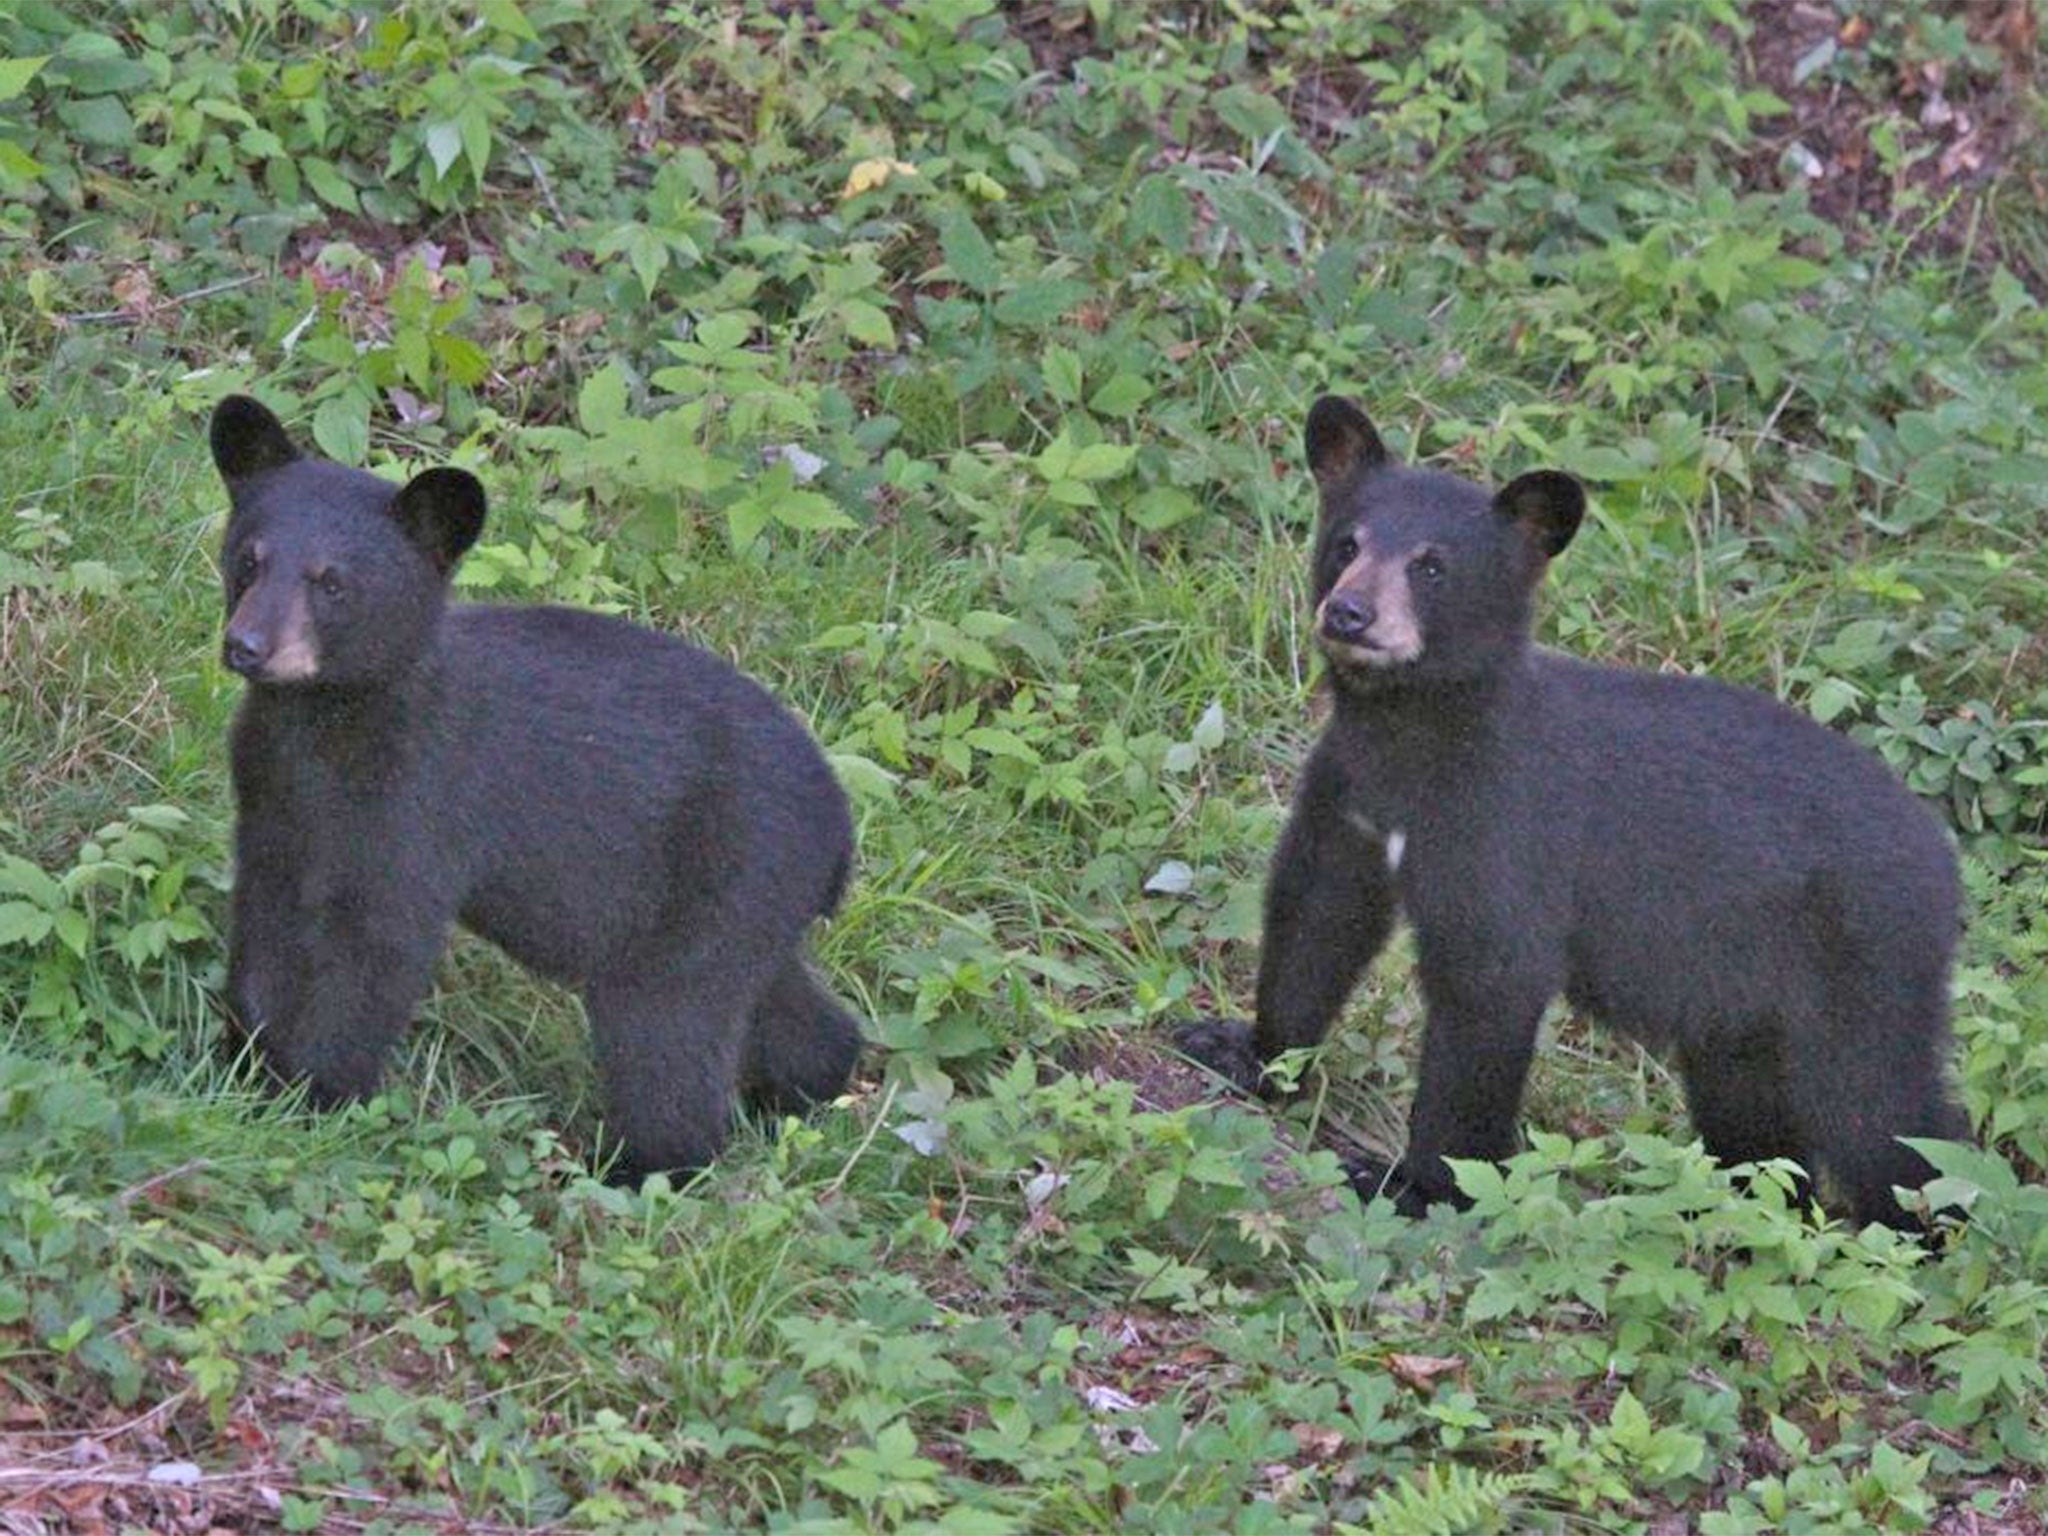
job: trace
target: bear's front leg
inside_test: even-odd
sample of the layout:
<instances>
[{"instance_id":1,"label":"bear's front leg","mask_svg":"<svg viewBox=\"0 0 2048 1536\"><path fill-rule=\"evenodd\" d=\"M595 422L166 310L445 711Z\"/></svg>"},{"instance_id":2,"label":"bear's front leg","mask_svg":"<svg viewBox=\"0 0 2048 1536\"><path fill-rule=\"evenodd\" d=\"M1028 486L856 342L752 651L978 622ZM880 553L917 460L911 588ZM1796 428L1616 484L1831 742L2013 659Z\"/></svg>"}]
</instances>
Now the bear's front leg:
<instances>
[{"instance_id":1,"label":"bear's front leg","mask_svg":"<svg viewBox=\"0 0 2048 1536\"><path fill-rule=\"evenodd\" d=\"M1384 1190L1405 1215L1420 1216L1438 1200L1466 1206L1445 1158L1499 1162L1514 1151L1520 1107L1543 1012L1558 986L1542 953L1516 952L1505 943L1496 950L1460 934L1459 941L1440 945L1434 932L1420 932L1422 986L1427 1007L1422 1054L1406 1152L1391 1170L1368 1159L1350 1170L1354 1184L1365 1198Z\"/></svg>"},{"instance_id":2,"label":"bear's front leg","mask_svg":"<svg viewBox=\"0 0 2048 1536\"><path fill-rule=\"evenodd\" d=\"M310 916L301 908L296 881L290 877L287 861L263 859L246 825L238 830L235 875L230 911L227 997L230 1029L240 1039L272 1038L291 1029L301 1011L304 985L312 964L305 940L310 928Z\"/></svg>"},{"instance_id":3,"label":"bear's front leg","mask_svg":"<svg viewBox=\"0 0 2048 1536\"><path fill-rule=\"evenodd\" d=\"M1249 1093L1260 1089L1263 1068L1284 1051L1320 1044L1360 977L1391 933L1399 904L1386 833L1361 820L1349 807L1337 749L1325 735L1307 761L1293 810L1273 858L1266 889L1255 1022L1249 1027L1234 1021L1204 1021L1183 1027L1176 1036L1180 1049Z\"/></svg>"},{"instance_id":4,"label":"bear's front leg","mask_svg":"<svg viewBox=\"0 0 2048 1536\"><path fill-rule=\"evenodd\" d=\"M306 1082L311 1103L324 1108L366 1097L376 1088L385 1056L410 1026L413 1010L430 985L433 965L448 927L447 919L418 921L404 912L378 911L362 896L343 892L318 904L296 908L259 878L246 888L238 877L230 963L230 995L242 1029L251 1036L266 1067L283 1083Z\"/></svg>"}]
</instances>

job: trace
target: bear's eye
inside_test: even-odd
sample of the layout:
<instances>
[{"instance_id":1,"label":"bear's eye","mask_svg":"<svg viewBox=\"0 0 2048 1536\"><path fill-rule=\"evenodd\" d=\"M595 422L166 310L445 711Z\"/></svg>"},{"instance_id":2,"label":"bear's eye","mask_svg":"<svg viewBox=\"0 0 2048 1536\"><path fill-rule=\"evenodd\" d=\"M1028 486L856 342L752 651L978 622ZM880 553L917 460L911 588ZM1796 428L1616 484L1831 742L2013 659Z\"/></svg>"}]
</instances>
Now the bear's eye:
<instances>
[{"instance_id":1,"label":"bear's eye","mask_svg":"<svg viewBox=\"0 0 2048 1536\"><path fill-rule=\"evenodd\" d=\"M234 578L238 584L245 584L254 578L258 565L258 559L253 549L245 547L236 558L233 569Z\"/></svg>"},{"instance_id":2,"label":"bear's eye","mask_svg":"<svg viewBox=\"0 0 2048 1536\"><path fill-rule=\"evenodd\" d=\"M1434 583L1441 580L1446 572L1442 559L1433 551L1426 551L1413 559L1410 563L1410 571L1424 581Z\"/></svg>"},{"instance_id":3,"label":"bear's eye","mask_svg":"<svg viewBox=\"0 0 2048 1536\"><path fill-rule=\"evenodd\" d=\"M1341 537L1333 547L1333 552L1338 561L1345 566L1349 566L1359 554L1359 546L1355 536L1347 533Z\"/></svg>"},{"instance_id":4,"label":"bear's eye","mask_svg":"<svg viewBox=\"0 0 2048 1536\"><path fill-rule=\"evenodd\" d=\"M320 594L330 598L337 597L343 592L343 582L337 573L331 570L325 570L314 576L313 581Z\"/></svg>"}]
</instances>

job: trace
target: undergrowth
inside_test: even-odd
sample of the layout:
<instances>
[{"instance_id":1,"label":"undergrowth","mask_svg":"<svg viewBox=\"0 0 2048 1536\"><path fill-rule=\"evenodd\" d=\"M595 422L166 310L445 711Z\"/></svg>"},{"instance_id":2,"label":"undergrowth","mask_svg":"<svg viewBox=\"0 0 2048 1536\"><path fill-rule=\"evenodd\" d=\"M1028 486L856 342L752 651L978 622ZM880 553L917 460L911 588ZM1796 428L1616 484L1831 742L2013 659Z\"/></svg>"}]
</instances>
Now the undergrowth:
<instances>
[{"instance_id":1,"label":"undergrowth","mask_svg":"<svg viewBox=\"0 0 2048 1536\"><path fill-rule=\"evenodd\" d=\"M1783 141L1766 8L1719 0L1306 0L1290 7L697 2L127 5L43 0L0 8L0 448L9 467L0 556L0 1434L41 1525L852 1531L2040 1530L2048 1286L2048 582L2036 553L2048 475L2040 205L2024 145L1973 181L1918 146L1932 78L1989 121L2043 113L1968 4L1918 23L1842 0L1832 49L1791 72L1890 105L1861 121L1893 195L1881 219L1835 205ZM1655 1061L1560 1016L1531 1085L1529 1150L1464 1176L1476 1208L1408 1224L1344 1190L1337 1151L1398 1144L1419 1012L1397 945L1285 1113L1224 1103L1165 1049L1161 1023L1248 1000L1262 871L1317 710L1301 594L1310 498L1295 450L1305 402L1328 388L1360 395L1401 451L1476 474L1555 465L1593 484L1592 524L1549 579L1544 638L1570 652L1751 683L1870 743L1958 832L1971 922L1955 984L1959 1086L1984 1147L1936 1149L1935 1206L1969 1215L1933 1255L1790 1208L1788 1175L1740 1187L1687 1144L1680 1099ZM590 1177L597 1104L574 1002L463 939L383 1097L340 1115L267 1096L219 1028L229 819L214 554L224 506L201 441L214 400L260 392L330 456L390 473L453 460L484 475L496 510L459 580L468 598L592 605L681 633L737 659L812 722L857 806L861 872L819 954L874 1039L857 1091L806 1123L755 1127L699 1182L623 1193Z\"/></svg>"}]
</instances>

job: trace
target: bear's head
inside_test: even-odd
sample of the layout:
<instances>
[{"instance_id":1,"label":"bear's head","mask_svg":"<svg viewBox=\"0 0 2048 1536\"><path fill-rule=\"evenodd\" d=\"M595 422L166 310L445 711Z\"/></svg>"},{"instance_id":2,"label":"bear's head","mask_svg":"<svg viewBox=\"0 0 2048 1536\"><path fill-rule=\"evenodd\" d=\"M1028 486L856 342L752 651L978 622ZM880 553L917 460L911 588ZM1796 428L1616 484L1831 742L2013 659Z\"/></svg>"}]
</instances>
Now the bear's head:
<instances>
[{"instance_id":1,"label":"bear's head","mask_svg":"<svg viewBox=\"0 0 2048 1536\"><path fill-rule=\"evenodd\" d=\"M445 604L448 576L482 529L485 493L474 476L454 468L431 468L400 487L369 473L301 455L274 414L255 400L235 395L220 402L210 424L211 453L232 500L221 565L228 613L222 652L225 665L259 687L373 687L409 669L429 647Z\"/></svg>"},{"instance_id":2,"label":"bear's head","mask_svg":"<svg viewBox=\"0 0 2048 1536\"><path fill-rule=\"evenodd\" d=\"M1536 588L1550 560L1568 546L1584 513L1584 491L1571 476L1547 470L1525 474L1495 493L1452 475L1394 464L1368 418L1349 400L1324 396L1309 412L1304 443L1321 501L1313 574L1316 640L1340 689L1362 691L1476 681L1526 648Z\"/></svg>"}]
</instances>

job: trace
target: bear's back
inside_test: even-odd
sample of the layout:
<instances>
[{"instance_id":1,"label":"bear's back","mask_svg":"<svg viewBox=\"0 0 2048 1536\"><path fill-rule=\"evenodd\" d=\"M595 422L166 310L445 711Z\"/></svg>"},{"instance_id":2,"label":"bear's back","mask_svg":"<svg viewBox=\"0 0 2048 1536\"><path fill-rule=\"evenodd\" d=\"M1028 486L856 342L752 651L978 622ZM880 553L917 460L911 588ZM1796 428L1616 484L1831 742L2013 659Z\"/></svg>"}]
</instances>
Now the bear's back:
<instances>
[{"instance_id":1,"label":"bear's back","mask_svg":"<svg viewBox=\"0 0 2048 1536\"><path fill-rule=\"evenodd\" d=\"M437 765L421 782L461 788L432 817L455 862L470 870L462 920L545 974L571 975L634 934L684 923L740 877L783 891L817 915L835 899L851 827L844 798L819 748L799 721L763 688L709 651L620 619L557 607L458 605L448 609L438 650L440 680L431 728ZM811 851L833 851L832 863L817 868Z\"/></svg>"},{"instance_id":2,"label":"bear's back","mask_svg":"<svg viewBox=\"0 0 2048 1536\"><path fill-rule=\"evenodd\" d=\"M1874 753L1760 691L1702 677L1663 674L1580 661L1540 650L1532 658L1533 689L1524 716L1533 749L1583 788L1577 795L1563 784L1559 792L1579 802L1593 831L1650 820L1665 833L1625 839L1667 845L1675 856L1763 867L1785 853L1802 851L1833 864L1889 870L1948 865L1953 861L1934 819Z\"/></svg>"},{"instance_id":3,"label":"bear's back","mask_svg":"<svg viewBox=\"0 0 2048 1536\"><path fill-rule=\"evenodd\" d=\"M1537 653L1525 771L1544 773L1549 810L1565 840L1553 868L1569 872L1574 1000L1638 1035L1710 1033L1716 1021L1796 1002L1820 984L1814 964L1919 973L1944 966L1953 944L1960 898L1953 852L1935 820L1874 754L1763 693L1707 679L1640 672Z\"/></svg>"}]
</instances>

